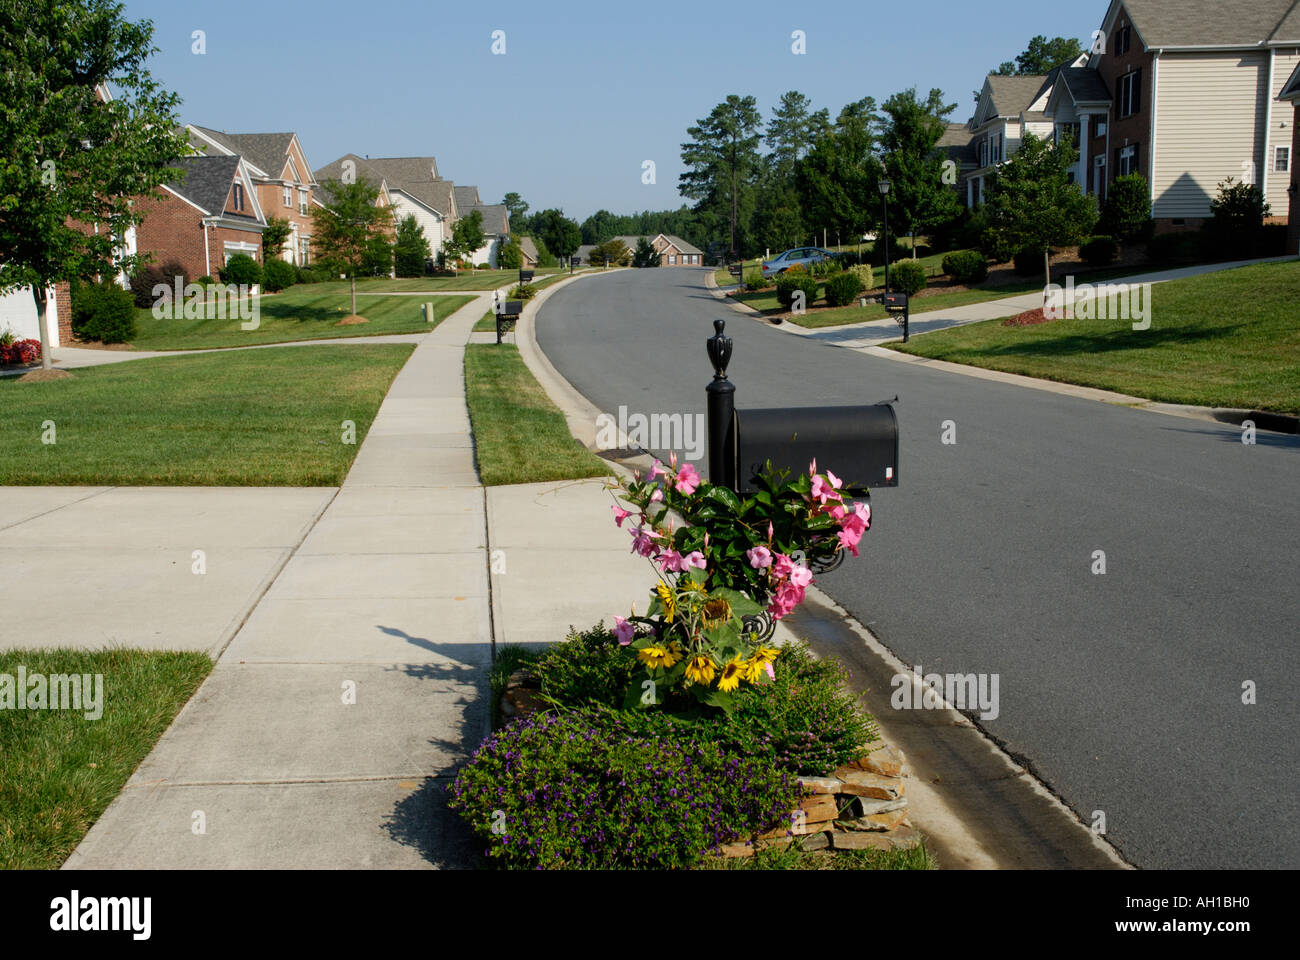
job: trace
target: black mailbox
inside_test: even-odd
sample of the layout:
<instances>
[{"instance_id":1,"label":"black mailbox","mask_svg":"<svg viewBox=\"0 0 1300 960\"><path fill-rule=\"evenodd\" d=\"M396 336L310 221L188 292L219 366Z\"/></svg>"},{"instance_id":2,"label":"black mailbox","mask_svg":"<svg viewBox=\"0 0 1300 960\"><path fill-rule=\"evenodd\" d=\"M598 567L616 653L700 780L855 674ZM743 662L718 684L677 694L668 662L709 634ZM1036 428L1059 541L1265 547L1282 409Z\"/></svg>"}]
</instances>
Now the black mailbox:
<instances>
[{"instance_id":1,"label":"black mailbox","mask_svg":"<svg viewBox=\"0 0 1300 960\"><path fill-rule=\"evenodd\" d=\"M908 294L899 292L892 292L883 294L881 301L886 310L891 313L908 311L909 307L909 298Z\"/></svg>"},{"instance_id":2,"label":"black mailbox","mask_svg":"<svg viewBox=\"0 0 1300 960\"><path fill-rule=\"evenodd\" d=\"M503 334L513 329L522 312L523 300L509 300L507 301L497 301L496 306L496 340L498 344L502 343Z\"/></svg>"},{"instance_id":3,"label":"black mailbox","mask_svg":"<svg viewBox=\"0 0 1300 960\"><path fill-rule=\"evenodd\" d=\"M793 408L735 411L736 479L741 494L757 493L754 479L770 459L775 468L789 470L792 476L807 471L814 458L821 473L829 469L844 481L846 493L860 494L870 487L898 487L899 440L896 413L889 403L869 406L816 408Z\"/></svg>"},{"instance_id":4,"label":"black mailbox","mask_svg":"<svg viewBox=\"0 0 1300 960\"><path fill-rule=\"evenodd\" d=\"M519 272L519 283L522 284L533 282L535 272L532 270L527 270L521 269Z\"/></svg>"}]
</instances>

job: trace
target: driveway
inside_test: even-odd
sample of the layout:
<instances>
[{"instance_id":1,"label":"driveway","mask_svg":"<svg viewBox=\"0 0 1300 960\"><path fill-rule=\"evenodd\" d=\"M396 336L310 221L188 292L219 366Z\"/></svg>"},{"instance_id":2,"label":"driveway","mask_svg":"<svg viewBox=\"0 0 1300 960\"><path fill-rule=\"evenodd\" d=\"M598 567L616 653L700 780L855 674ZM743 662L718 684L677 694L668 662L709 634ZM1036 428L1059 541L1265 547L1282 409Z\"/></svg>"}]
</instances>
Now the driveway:
<instances>
[{"instance_id":1,"label":"driveway","mask_svg":"<svg viewBox=\"0 0 1300 960\"><path fill-rule=\"evenodd\" d=\"M538 313L536 339L558 370L604 412L701 414L711 372L704 346L715 319L725 319L736 346L730 368L740 407L864 404L899 397L902 486L873 495L874 523L862 558L821 579L821 586L901 658L926 672L996 674L1000 679L1000 715L979 723L1091 824L1103 812L1108 837L1134 864L1155 868L1300 867L1300 837L1286 827L1300 815L1300 762L1294 743L1300 705L1289 692L1300 665L1295 584L1296 531L1300 529L1300 439L1260 434L1258 446L1243 446L1237 428L1161 415L873 357L782 332L746 319L708 293L701 269L638 270L557 291ZM1243 686L1254 684L1258 703L1243 704ZM955 427L956 445L941 442L947 420ZM1093 573L1098 550L1105 552L1106 573ZM886 690L873 706L888 710Z\"/></svg>"}]
</instances>

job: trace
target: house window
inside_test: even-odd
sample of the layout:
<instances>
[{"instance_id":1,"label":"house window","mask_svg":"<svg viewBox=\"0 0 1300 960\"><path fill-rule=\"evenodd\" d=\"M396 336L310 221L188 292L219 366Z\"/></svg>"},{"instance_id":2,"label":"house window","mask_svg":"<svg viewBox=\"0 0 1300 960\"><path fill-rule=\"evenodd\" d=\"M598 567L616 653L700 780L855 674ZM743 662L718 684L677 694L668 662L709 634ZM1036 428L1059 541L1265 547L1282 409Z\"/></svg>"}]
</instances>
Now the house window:
<instances>
[{"instance_id":1,"label":"house window","mask_svg":"<svg viewBox=\"0 0 1300 960\"><path fill-rule=\"evenodd\" d=\"M1122 77L1119 82L1118 104L1120 117L1124 118L1138 113L1141 107L1141 70L1136 70Z\"/></svg>"},{"instance_id":2,"label":"house window","mask_svg":"<svg viewBox=\"0 0 1300 960\"><path fill-rule=\"evenodd\" d=\"M289 186L283 186L283 205L286 207L292 207L293 199L293 189Z\"/></svg>"},{"instance_id":3,"label":"house window","mask_svg":"<svg viewBox=\"0 0 1300 960\"><path fill-rule=\"evenodd\" d=\"M1115 37L1115 52L1117 56L1125 54L1129 51L1131 44L1131 26L1125 25L1117 30Z\"/></svg>"},{"instance_id":4,"label":"house window","mask_svg":"<svg viewBox=\"0 0 1300 960\"><path fill-rule=\"evenodd\" d=\"M232 204L235 210L244 210L244 197L242 184L236 182L233 186L233 200Z\"/></svg>"},{"instance_id":5,"label":"house window","mask_svg":"<svg viewBox=\"0 0 1300 960\"><path fill-rule=\"evenodd\" d=\"M301 189L298 191L299 213L303 215L308 215L308 191Z\"/></svg>"},{"instance_id":6,"label":"house window","mask_svg":"<svg viewBox=\"0 0 1300 960\"><path fill-rule=\"evenodd\" d=\"M1137 172L1137 167L1138 149L1136 145L1130 145L1119 149L1117 153L1118 157L1117 167L1119 176L1125 176Z\"/></svg>"},{"instance_id":7,"label":"house window","mask_svg":"<svg viewBox=\"0 0 1300 960\"><path fill-rule=\"evenodd\" d=\"M306 237L299 237L299 265L306 266L310 264L310 238Z\"/></svg>"},{"instance_id":8,"label":"house window","mask_svg":"<svg viewBox=\"0 0 1300 960\"><path fill-rule=\"evenodd\" d=\"M668 254L668 265L676 265L677 259L676 254Z\"/></svg>"},{"instance_id":9,"label":"house window","mask_svg":"<svg viewBox=\"0 0 1300 960\"><path fill-rule=\"evenodd\" d=\"M1279 146L1275 148L1274 163L1274 172L1279 173L1290 172L1290 147Z\"/></svg>"}]
</instances>

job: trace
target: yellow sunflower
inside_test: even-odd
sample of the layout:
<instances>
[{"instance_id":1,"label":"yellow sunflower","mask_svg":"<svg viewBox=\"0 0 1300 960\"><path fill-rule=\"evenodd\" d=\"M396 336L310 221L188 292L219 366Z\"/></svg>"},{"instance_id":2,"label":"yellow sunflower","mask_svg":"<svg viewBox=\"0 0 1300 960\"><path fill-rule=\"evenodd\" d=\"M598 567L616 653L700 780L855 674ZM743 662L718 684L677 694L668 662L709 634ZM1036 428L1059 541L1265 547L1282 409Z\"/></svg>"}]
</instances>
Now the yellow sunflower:
<instances>
[{"instance_id":1,"label":"yellow sunflower","mask_svg":"<svg viewBox=\"0 0 1300 960\"><path fill-rule=\"evenodd\" d=\"M686 678L692 682L708 686L712 681L716 672L716 667L710 656L698 655L691 658L686 667L685 674Z\"/></svg>"},{"instance_id":2,"label":"yellow sunflower","mask_svg":"<svg viewBox=\"0 0 1300 960\"><path fill-rule=\"evenodd\" d=\"M721 597L714 597L703 606L702 615L705 627L711 629L727 624L732 618L732 609L728 601Z\"/></svg>"},{"instance_id":3,"label":"yellow sunflower","mask_svg":"<svg viewBox=\"0 0 1300 960\"><path fill-rule=\"evenodd\" d=\"M723 669L722 675L718 683L718 690L725 692L730 692L738 687L746 670L746 664L737 658L733 658Z\"/></svg>"},{"instance_id":4,"label":"yellow sunflower","mask_svg":"<svg viewBox=\"0 0 1300 960\"><path fill-rule=\"evenodd\" d=\"M671 589L665 584L661 582L656 586L656 592L664 609L664 618L666 623L672 623L676 612L676 599Z\"/></svg>"},{"instance_id":5,"label":"yellow sunflower","mask_svg":"<svg viewBox=\"0 0 1300 960\"><path fill-rule=\"evenodd\" d=\"M774 663L780 653L779 649L765 646L762 646L753 652L752 659L761 663Z\"/></svg>"},{"instance_id":6,"label":"yellow sunflower","mask_svg":"<svg viewBox=\"0 0 1300 960\"><path fill-rule=\"evenodd\" d=\"M756 685L766 672L766 662L760 659L756 656L744 662L744 670L743 679L747 682Z\"/></svg>"},{"instance_id":7,"label":"yellow sunflower","mask_svg":"<svg viewBox=\"0 0 1300 960\"><path fill-rule=\"evenodd\" d=\"M656 645L650 645L640 650L637 657L649 668L662 667L667 668L677 661L671 650L667 647Z\"/></svg>"}]
</instances>

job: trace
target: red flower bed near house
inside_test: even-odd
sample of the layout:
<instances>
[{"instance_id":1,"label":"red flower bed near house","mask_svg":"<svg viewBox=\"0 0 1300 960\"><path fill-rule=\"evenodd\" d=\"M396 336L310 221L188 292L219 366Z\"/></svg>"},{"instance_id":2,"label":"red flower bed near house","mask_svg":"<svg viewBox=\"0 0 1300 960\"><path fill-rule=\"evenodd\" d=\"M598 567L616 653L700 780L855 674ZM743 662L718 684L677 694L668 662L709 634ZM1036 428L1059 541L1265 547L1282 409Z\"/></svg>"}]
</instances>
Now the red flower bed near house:
<instances>
[{"instance_id":1,"label":"red flower bed near house","mask_svg":"<svg viewBox=\"0 0 1300 960\"><path fill-rule=\"evenodd\" d=\"M35 339L24 339L8 344L0 344L0 365L22 365L34 362L40 359L40 341Z\"/></svg>"}]
</instances>

